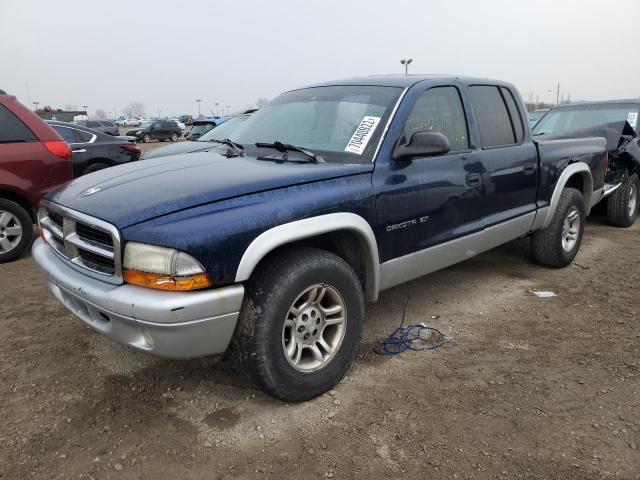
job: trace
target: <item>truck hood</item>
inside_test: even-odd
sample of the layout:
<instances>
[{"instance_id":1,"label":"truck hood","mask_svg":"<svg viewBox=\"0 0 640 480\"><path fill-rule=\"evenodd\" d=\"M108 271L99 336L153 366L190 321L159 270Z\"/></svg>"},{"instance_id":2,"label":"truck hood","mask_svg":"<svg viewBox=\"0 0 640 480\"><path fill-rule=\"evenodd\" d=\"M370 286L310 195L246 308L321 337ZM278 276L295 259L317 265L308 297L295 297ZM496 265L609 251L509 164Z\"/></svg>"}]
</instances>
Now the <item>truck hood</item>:
<instances>
[{"instance_id":1,"label":"truck hood","mask_svg":"<svg viewBox=\"0 0 640 480\"><path fill-rule=\"evenodd\" d=\"M150 151L144 154L142 158L147 159L156 158L171 155L201 151L212 149L216 145L209 142L187 141L183 141L170 144Z\"/></svg>"},{"instance_id":2,"label":"truck hood","mask_svg":"<svg viewBox=\"0 0 640 480\"><path fill-rule=\"evenodd\" d=\"M189 208L252 193L335 178L372 172L373 164L305 163L278 162L258 160L254 157L237 157L231 158L212 152L197 152L188 154L170 156L130 163L101 170L74 180L65 187L50 194L47 199L56 203L103 220L122 228L170 213Z\"/></svg>"}]
</instances>

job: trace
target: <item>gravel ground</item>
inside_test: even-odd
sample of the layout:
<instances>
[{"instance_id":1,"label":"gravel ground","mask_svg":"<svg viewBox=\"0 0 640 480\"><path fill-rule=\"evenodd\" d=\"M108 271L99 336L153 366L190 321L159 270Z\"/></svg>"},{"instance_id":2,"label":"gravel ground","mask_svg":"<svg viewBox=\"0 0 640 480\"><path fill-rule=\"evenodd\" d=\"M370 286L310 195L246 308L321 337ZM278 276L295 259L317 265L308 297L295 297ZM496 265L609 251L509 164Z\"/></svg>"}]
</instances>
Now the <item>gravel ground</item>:
<instances>
[{"instance_id":1,"label":"gravel ground","mask_svg":"<svg viewBox=\"0 0 640 480\"><path fill-rule=\"evenodd\" d=\"M0 344L0 478L78 478L82 479L159 478L219 479L285 478L576 479L624 478L640 480L640 334L638 297L640 282L640 224L630 229L609 228L601 218L591 218L577 262L562 270L539 267L530 259L528 240L517 241L474 259L383 293L378 303L369 305L363 345L352 370L334 391L303 404L284 404L250 388L223 358L182 361L156 359L119 346L84 326L54 300L30 257L0 267L0 312L5 340ZM411 352L395 357L377 357L370 352L372 343L395 328L408 296L408 322L424 322L440 329L454 341L445 348L423 353ZM553 290L558 297L539 299L530 290Z\"/></svg>"}]
</instances>

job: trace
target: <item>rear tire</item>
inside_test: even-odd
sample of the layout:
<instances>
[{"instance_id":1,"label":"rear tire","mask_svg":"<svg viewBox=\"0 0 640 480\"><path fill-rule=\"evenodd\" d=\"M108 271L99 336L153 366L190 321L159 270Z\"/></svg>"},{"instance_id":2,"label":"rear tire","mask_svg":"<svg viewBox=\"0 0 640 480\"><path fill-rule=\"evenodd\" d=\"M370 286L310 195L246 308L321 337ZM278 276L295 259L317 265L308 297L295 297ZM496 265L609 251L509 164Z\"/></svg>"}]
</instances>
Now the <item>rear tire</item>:
<instances>
[{"instance_id":1,"label":"rear tire","mask_svg":"<svg viewBox=\"0 0 640 480\"><path fill-rule=\"evenodd\" d=\"M562 193L556 210L550 223L546 228L536 231L532 237L532 244L533 256L539 263L554 267L565 267L573 261L579 250L584 232L585 218L585 209L584 202L581 192L573 188L566 188Z\"/></svg>"},{"instance_id":2,"label":"rear tire","mask_svg":"<svg viewBox=\"0 0 640 480\"><path fill-rule=\"evenodd\" d=\"M634 173L626 179L623 183L607 200L607 217L609 224L619 227L629 227L633 225L637 217L639 204L640 182L638 175Z\"/></svg>"},{"instance_id":3,"label":"rear tire","mask_svg":"<svg viewBox=\"0 0 640 480\"><path fill-rule=\"evenodd\" d=\"M28 212L20 205L12 201L4 199L0 199L0 263L6 263L17 259L21 257L29 247L33 239L33 220Z\"/></svg>"},{"instance_id":4,"label":"rear tire","mask_svg":"<svg viewBox=\"0 0 640 480\"><path fill-rule=\"evenodd\" d=\"M172 133L170 138L171 142L176 142L178 140L178 136L175 132L173 133Z\"/></svg>"},{"instance_id":5,"label":"rear tire","mask_svg":"<svg viewBox=\"0 0 640 480\"><path fill-rule=\"evenodd\" d=\"M84 175L92 173L109 167L109 165L105 163L99 162L98 163L94 163L90 165L83 170L82 175Z\"/></svg>"},{"instance_id":6,"label":"rear tire","mask_svg":"<svg viewBox=\"0 0 640 480\"><path fill-rule=\"evenodd\" d=\"M151 140L151 138L149 134L145 134L142 139L144 143L149 143Z\"/></svg>"},{"instance_id":7,"label":"rear tire","mask_svg":"<svg viewBox=\"0 0 640 480\"><path fill-rule=\"evenodd\" d=\"M363 291L357 276L349 264L333 253L313 248L295 248L276 255L266 261L246 284L246 292L232 348L233 357L239 371L246 372L254 386L283 401L298 402L313 398L329 390L339 382L350 367L361 339L365 311Z\"/></svg>"}]
</instances>

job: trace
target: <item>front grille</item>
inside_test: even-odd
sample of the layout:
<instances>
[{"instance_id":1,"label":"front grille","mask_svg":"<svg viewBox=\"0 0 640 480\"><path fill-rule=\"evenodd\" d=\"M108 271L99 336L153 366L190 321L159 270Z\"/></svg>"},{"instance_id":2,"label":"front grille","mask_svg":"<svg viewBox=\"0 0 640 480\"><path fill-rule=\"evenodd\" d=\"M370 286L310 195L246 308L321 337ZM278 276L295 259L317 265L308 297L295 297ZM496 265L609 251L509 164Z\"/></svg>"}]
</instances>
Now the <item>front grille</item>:
<instances>
[{"instance_id":1,"label":"front grille","mask_svg":"<svg viewBox=\"0 0 640 480\"><path fill-rule=\"evenodd\" d=\"M101 245L109 248L113 248L113 239L110 233L105 232L94 227L80 222L76 222L76 232L79 237L84 240L97 243Z\"/></svg>"},{"instance_id":2,"label":"front grille","mask_svg":"<svg viewBox=\"0 0 640 480\"><path fill-rule=\"evenodd\" d=\"M122 283L121 252L121 243L118 230L113 226L103 221L49 202L44 202L39 214L40 227L46 240L55 252L76 268L97 278L115 283Z\"/></svg>"},{"instance_id":3,"label":"front grille","mask_svg":"<svg viewBox=\"0 0 640 480\"><path fill-rule=\"evenodd\" d=\"M81 259L83 264L93 269L105 274L112 275L115 273L115 266L113 260L92 252L88 250L81 248L77 249L79 258Z\"/></svg>"}]
</instances>

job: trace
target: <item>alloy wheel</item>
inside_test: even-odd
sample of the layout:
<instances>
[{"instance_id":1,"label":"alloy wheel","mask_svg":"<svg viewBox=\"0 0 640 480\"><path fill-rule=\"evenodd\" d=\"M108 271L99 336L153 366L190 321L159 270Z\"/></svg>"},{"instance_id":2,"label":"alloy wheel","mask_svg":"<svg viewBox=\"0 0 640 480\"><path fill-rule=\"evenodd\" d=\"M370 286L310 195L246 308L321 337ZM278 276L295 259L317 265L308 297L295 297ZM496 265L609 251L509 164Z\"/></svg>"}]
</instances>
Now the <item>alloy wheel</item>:
<instances>
[{"instance_id":1,"label":"alloy wheel","mask_svg":"<svg viewBox=\"0 0 640 480\"><path fill-rule=\"evenodd\" d=\"M580 230L580 214L577 208L574 206L571 207L564 220L562 232L562 247L564 251L569 252L574 248L577 242Z\"/></svg>"},{"instance_id":2,"label":"alloy wheel","mask_svg":"<svg viewBox=\"0 0 640 480\"><path fill-rule=\"evenodd\" d=\"M285 319L282 331L282 346L284 355L288 363L296 370L303 373L311 373L324 367L333 359L340 348L345 335L347 318L346 305L342 295L333 286L326 284L315 284L300 293L290 307Z\"/></svg>"},{"instance_id":3,"label":"alloy wheel","mask_svg":"<svg viewBox=\"0 0 640 480\"><path fill-rule=\"evenodd\" d=\"M22 225L15 215L8 211L0 210L0 253L2 254L7 253L15 248L19 243L22 237Z\"/></svg>"}]
</instances>

